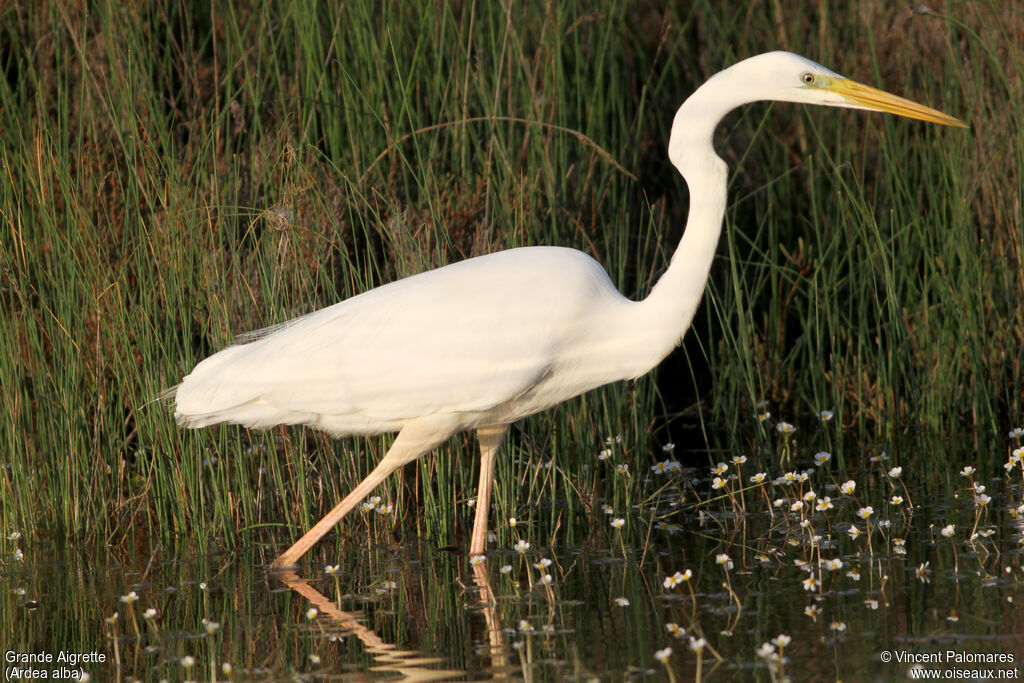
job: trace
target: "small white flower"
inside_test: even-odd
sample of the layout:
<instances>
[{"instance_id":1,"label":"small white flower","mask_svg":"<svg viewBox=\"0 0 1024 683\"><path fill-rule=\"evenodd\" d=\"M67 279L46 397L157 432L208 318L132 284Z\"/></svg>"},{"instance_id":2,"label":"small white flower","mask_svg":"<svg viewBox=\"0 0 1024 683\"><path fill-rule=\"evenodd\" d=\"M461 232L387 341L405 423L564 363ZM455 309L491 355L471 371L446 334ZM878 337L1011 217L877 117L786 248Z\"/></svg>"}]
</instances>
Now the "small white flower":
<instances>
[{"instance_id":1,"label":"small white flower","mask_svg":"<svg viewBox=\"0 0 1024 683\"><path fill-rule=\"evenodd\" d=\"M824 496L818 500L814 508L818 511L824 511L830 509L834 507L829 496Z\"/></svg>"},{"instance_id":2,"label":"small white flower","mask_svg":"<svg viewBox=\"0 0 1024 683\"><path fill-rule=\"evenodd\" d=\"M511 565L503 565L499 570L500 573L504 575L511 573L512 569L513 569Z\"/></svg>"},{"instance_id":3,"label":"small white flower","mask_svg":"<svg viewBox=\"0 0 1024 683\"><path fill-rule=\"evenodd\" d=\"M525 554L530 547L530 543L523 539L521 539L512 547L516 552L520 554Z\"/></svg>"},{"instance_id":4,"label":"small white flower","mask_svg":"<svg viewBox=\"0 0 1024 683\"><path fill-rule=\"evenodd\" d=\"M629 468L628 464L623 463L617 465L616 468L617 472L621 474L629 474Z\"/></svg>"},{"instance_id":5,"label":"small white flower","mask_svg":"<svg viewBox=\"0 0 1024 683\"><path fill-rule=\"evenodd\" d=\"M785 422L780 422L776 424L776 430L781 433L785 434L789 434L797 430L792 424Z\"/></svg>"},{"instance_id":6,"label":"small white flower","mask_svg":"<svg viewBox=\"0 0 1024 683\"><path fill-rule=\"evenodd\" d=\"M847 628L845 622L835 621L829 626L833 631L840 632L844 632Z\"/></svg>"},{"instance_id":7,"label":"small white flower","mask_svg":"<svg viewBox=\"0 0 1024 683\"><path fill-rule=\"evenodd\" d=\"M765 481L767 476L764 472L760 472L750 477L750 481L755 484L761 484Z\"/></svg>"},{"instance_id":8,"label":"small white flower","mask_svg":"<svg viewBox=\"0 0 1024 683\"><path fill-rule=\"evenodd\" d=\"M820 608L815 605L809 605L805 607L804 613L815 621L820 614Z\"/></svg>"},{"instance_id":9,"label":"small white flower","mask_svg":"<svg viewBox=\"0 0 1024 683\"><path fill-rule=\"evenodd\" d=\"M319 654L311 653L308 657L309 662L313 665L319 665L321 661Z\"/></svg>"},{"instance_id":10,"label":"small white flower","mask_svg":"<svg viewBox=\"0 0 1024 683\"><path fill-rule=\"evenodd\" d=\"M671 576L669 576L664 579L663 586L669 589L674 588L681 583L688 581L692 576L692 571L688 568L684 573L676 572Z\"/></svg>"},{"instance_id":11,"label":"small white flower","mask_svg":"<svg viewBox=\"0 0 1024 683\"><path fill-rule=\"evenodd\" d=\"M610 523L612 527L616 529L621 529L624 525L626 521L622 518L614 518Z\"/></svg>"},{"instance_id":12,"label":"small white flower","mask_svg":"<svg viewBox=\"0 0 1024 683\"><path fill-rule=\"evenodd\" d=\"M720 477L716 476L713 481L712 488L716 490L723 488L727 482Z\"/></svg>"},{"instance_id":13,"label":"small white flower","mask_svg":"<svg viewBox=\"0 0 1024 683\"><path fill-rule=\"evenodd\" d=\"M306 611L305 615L308 620L314 620L318 615L318 609L311 607Z\"/></svg>"},{"instance_id":14,"label":"small white flower","mask_svg":"<svg viewBox=\"0 0 1024 683\"><path fill-rule=\"evenodd\" d=\"M904 501L903 497L898 495L890 497L890 503L895 506L901 505Z\"/></svg>"},{"instance_id":15,"label":"small white flower","mask_svg":"<svg viewBox=\"0 0 1024 683\"><path fill-rule=\"evenodd\" d=\"M874 510L872 506L866 506L859 509L856 514L862 519L868 520L874 513Z\"/></svg>"},{"instance_id":16,"label":"small white flower","mask_svg":"<svg viewBox=\"0 0 1024 683\"><path fill-rule=\"evenodd\" d=\"M833 559L824 560L823 564L825 568L831 571L837 571L843 567L843 563L841 559L837 558L831 558Z\"/></svg>"},{"instance_id":17,"label":"small white flower","mask_svg":"<svg viewBox=\"0 0 1024 683\"><path fill-rule=\"evenodd\" d=\"M864 599L864 603L869 609L876 610L878 609L879 603L877 599Z\"/></svg>"},{"instance_id":18,"label":"small white flower","mask_svg":"<svg viewBox=\"0 0 1024 683\"><path fill-rule=\"evenodd\" d=\"M829 461L832 457L830 453L822 451L815 454L813 457L815 464L819 466Z\"/></svg>"},{"instance_id":19,"label":"small white flower","mask_svg":"<svg viewBox=\"0 0 1024 683\"><path fill-rule=\"evenodd\" d=\"M734 568L734 564L729 555L722 553L716 555L716 563L721 566L725 567L726 571L732 570Z\"/></svg>"},{"instance_id":20,"label":"small white flower","mask_svg":"<svg viewBox=\"0 0 1024 683\"><path fill-rule=\"evenodd\" d=\"M902 467L894 467L889 470L888 476L892 478L899 478L902 473Z\"/></svg>"},{"instance_id":21,"label":"small white flower","mask_svg":"<svg viewBox=\"0 0 1024 683\"><path fill-rule=\"evenodd\" d=\"M826 422L833 420L834 415L833 411L829 410L823 410L816 414L821 421Z\"/></svg>"},{"instance_id":22,"label":"small white flower","mask_svg":"<svg viewBox=\"0 0 1024 683\"><path fill-rule=\"evenodd\" d=\"M599 460L602 461L606 460L611 457L612 453L610 449L604 449L599 452L598 457Z\"/></svg>"},{"instance_id":23,"label":"small white flower","mask_svg":"<svg viewBox=\"0 0 1024 683\"><path fill-rule=\"evenodd\" d=\"M179 663L185 668L192 668L195 664L195 658L189 655L180 658Z\"/></svg>"},{"instance_id":24,"label":"small white flower","mask_svg":"<svg viewBox=\"0 0 1024 683\"><path fill-rule=\"evenodd\" d=\"M747 457L743 455L735 456L731 459L732 463L738 466L743 464L747 462Z\"/></svg>"},{"instance_id":25,"label":"small white flower","mask_svg":"<svg viewBox=\"0 0 1024 683\"><path fill-rule=\"evenodd\" d=\"M840 488L841 492L845 495L851 495L855 492L856 486L856 481L850 480L841 485Z\"/></svg>"},{"instance_id":26,"label":"small white flower","mask_svg":"<svg viewBox=\"0 0 1024 683\"><path fill-rule=\"evenodd\" d=\"M789 645L792 641L791 635L784 634L780 634L771 640L773 644L780 649L783 649Z\"/></svg>"},{"instance_id":27,"label":"small white flower","mask_svg":"<svg viewBox=\"0 0 1024 683\"><path fill-rule=\"evenodd\" d=\"M483 555L475 555L470 558L470 562L471 566L476 566L483 565L486 561L486 557Z\"/></svg>"},{"instance_id":28,"label":"small white flower","mask_svg":"<svg viewBox=\"0 0 1024 683\"><path fill-rule=\"evenodd\" d=\"M340 565L326 565L324 570L326 575L338 575L340 572Z\"/></svg>"},{"instance_id":29,"label":"small white flower","mask_svg":"<svg viewBox=\"0 0 1024 683\"><path fill-rule=\"evenodd\" d=\"M148 608L143 614L143 618L152 620L156 618L157 612L155 608Z\"/></svg>"},{"instance_id":30,"label":"small white flower","mask_svg":"<svg viewBox=\"0 0 1024 683\"><path fill-rule=\"evenodd\" d=\"M851 525L848 531L848 533L852 539L856 540L863 532L862 530L855 526Z\"/></svg>"},{"instance_id":31,"label":"small white flower","mask_svg":"<svg viewBox=\"0 0 1024 683\"><path fill-rule=\"evenodd\" d=\"M961 470L960 474L963 476L969 477L973 475L976 471L974 467L970 466L966 466Z\"/></svg>"},{"instance_id":32,"label":"small white flower","mask_svg":"<svg viewBox=\"0 0 1024 683\"><path fill-rule=\"evenodd\" d=\"M138 594L134 591L132 591L127 594L120 597L120 602L130 605L138 600Z\"/></svg>"},{"instance_id":33,"label":"small white flower","mask_svg":"<svg viewBox=\"0 0 1024 683\"><path fill-rule=\"evenodd\" d=\"M202 622L205 630L207 634L212 635L216 633L220 628L220 624L216 622L205 619L203 619Z\"/></svg>"},{"instance_id":34,"label":"small white flower","mask_svg":"<svg viewBox=\"0 0 1024 683\"><path fill-rule=\"evenodd\" d=\"M630 603L628 599L624 597L618 597L614 599L616 606L623 607L628 606Z\"/></svg>"},{"instance_id":35,"label":"small white flower","mask_svg":"<svg viewBox=\"0 0 1024 683\"><path fill-rule=\"evenodd\" d=\"M665 625L670 634L677 638L683 638L686 634L686 630L674 623L668 623Z\"/></svg>"},{"instance_id":36,"label":"small white flower","mask_svg":"<svg viewBox=\"0 0 1024 683\"><path fill-rule=\"evenodd\" d=\"M689 641L689 646L692 651L699 654L703 652L707 644L704 638L695 638L691 637Z\"/></svg>"},{"instance_id":37,"label":"small white flower","mask_svg":"<svg viewBox=\"0 0 1024 683\"><path fill-rule=\"evenodd\" d=\"M655 659L666 665L672 654L672 647L667 647L660 650L657 650L654 654Z\"/></svg>"}]
</instances>

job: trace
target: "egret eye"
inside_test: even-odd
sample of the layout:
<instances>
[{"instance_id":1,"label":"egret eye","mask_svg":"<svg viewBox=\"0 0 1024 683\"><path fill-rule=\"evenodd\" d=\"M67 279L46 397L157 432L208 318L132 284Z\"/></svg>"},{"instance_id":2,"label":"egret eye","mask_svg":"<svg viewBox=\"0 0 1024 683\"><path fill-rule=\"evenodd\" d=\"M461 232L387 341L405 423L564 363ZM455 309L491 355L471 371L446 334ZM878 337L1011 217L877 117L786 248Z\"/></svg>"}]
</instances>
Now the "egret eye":
<instances>
[{"instance_id":1,"label":"egret eye","mask_svg":"<svg viewBox=\"0 0 1024 683\"><path fill-rule=\"evenodd\" d=\"M815 77L811 72L806 72L801 75L801 79L805 84L809 85L815 83Z\"/></svg>"}]
</instances>

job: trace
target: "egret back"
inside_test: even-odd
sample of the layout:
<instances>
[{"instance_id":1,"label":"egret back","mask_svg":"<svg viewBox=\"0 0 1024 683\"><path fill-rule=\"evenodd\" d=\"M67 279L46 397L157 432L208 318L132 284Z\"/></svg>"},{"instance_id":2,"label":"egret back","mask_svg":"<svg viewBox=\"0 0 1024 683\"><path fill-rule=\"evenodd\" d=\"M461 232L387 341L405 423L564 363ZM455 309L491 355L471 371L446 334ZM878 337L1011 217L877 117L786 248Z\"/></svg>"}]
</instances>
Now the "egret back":
<instances>
[{"instance_id":1,"label":"egret back","mask_svg":"<svg viewBox=\"0 0 1024 683\"><path fill-rule=\"evenodd\" d=\"M531 247L504 251L464 261L393 282L295 320L251 343L231 346L203 361L183 380L176 393L176 417L181 424L194 428L225 421L258 428L279 424L309 424L337 434L392 432L414 417L448 412L462 416L463 429L493 422L509 422L621 377L626 370L606 357L616 351L606 345L616 327L604 323L633 303L621 296L598 263L580 251L556 247Z\"/></svg>"}]
</instances>

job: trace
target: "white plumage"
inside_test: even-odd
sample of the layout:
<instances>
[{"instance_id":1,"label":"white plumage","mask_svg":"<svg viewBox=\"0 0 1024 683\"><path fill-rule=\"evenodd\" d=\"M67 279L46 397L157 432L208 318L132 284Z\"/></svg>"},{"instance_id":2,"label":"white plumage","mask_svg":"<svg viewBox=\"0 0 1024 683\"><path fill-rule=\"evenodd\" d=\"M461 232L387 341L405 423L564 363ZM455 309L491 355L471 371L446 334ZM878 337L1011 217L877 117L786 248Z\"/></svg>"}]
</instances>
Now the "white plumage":
<instances>
[{"instance_id":1,"label":"white plumage","mask_svg":"<svg viewBox=\"0 0 1024 683\"><path fill-rule=\"evenodd\" d=\"M544 409L594 387L645 373L671 349L674 339L637 359L636 332L628 321L637 315L638 304L619 294L598 262L581 252L566 248L528 247L485 255L393 282L295 320L252 343L230 347L201 362L179 387L176 397L177 418L185 426L200 427L225 421L263 428L279 424L308 424L335 434L372 434L398 430L410 419L443 412L457 416L460 430L511 422Z\"/></svg>"},{"instance_id":2,"label":"white plumage","mask_svg":"<svg viewBox=\"0 0 1024 683\"><path fill-rule=\"evenodd\" d=\"M458 431L477 429L483 458L470 554L483 553L495 455L508 424L601 385L642 375L658 364L681 340L699 304L719 239L726 201L726 167L710 144L715 127L728 111L747 102L768 99L883 111L950 125L964 125L945 114L846 79L813 62L789 53L775 52L750 58L714 76L682 104L673 121L668 156L689 184L690 206L686 229L671 264L645 300L634 302L620 295L599 263L580 251L558 247L527 247L481 256L390 283L267 331L251 343L232 346L199 363L175 391L176 417L182 426L201 427L225 421L258 428L281 424L306 424L336 435L399 432L391 448L372 473L312 529L274 562L276 568L292 565L393 470L423 455Z\"/></svg>"}]
</instances>

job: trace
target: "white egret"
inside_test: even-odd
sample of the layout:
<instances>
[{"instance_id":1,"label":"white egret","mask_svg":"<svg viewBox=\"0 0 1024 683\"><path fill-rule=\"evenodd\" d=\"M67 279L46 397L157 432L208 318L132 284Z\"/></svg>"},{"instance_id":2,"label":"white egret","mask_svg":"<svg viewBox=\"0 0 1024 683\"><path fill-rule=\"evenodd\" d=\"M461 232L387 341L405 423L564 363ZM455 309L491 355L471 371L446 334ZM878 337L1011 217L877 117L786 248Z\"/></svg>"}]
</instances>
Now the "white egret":
<instances>
[{"instance_id":1,"label":"white egret","mask_svg":"<svg viewBox=\"0 0 1024 683\"><path fill-rule=\"evenodd\" d=\"M751 57L713 76L681 105L673 122L667 154L690 188L688 223L671 263L645 299L635 302L620 294L599 262L577 250L559 247L517 248L469 259L387 284L256 335L257 341L228 347L199 363L177 388L175 416L181 425L196 428L227 421L259 429L279 424L304 424L337 435L399 433L377 467L313 528L273 562L276 569L292 566L391 472L429 452L457 432L476 429L482 460L470 554L483 554L496 453L510 423L602 385L643 375L656 366L681 340L701 300L722 227L726 203L727 169L712 147L713 129L730 110L752 101L771 100L880 111L947 125L966 126L954 117L845 78L810 60L782 51Z\"/></svg>"}]
</instances>

